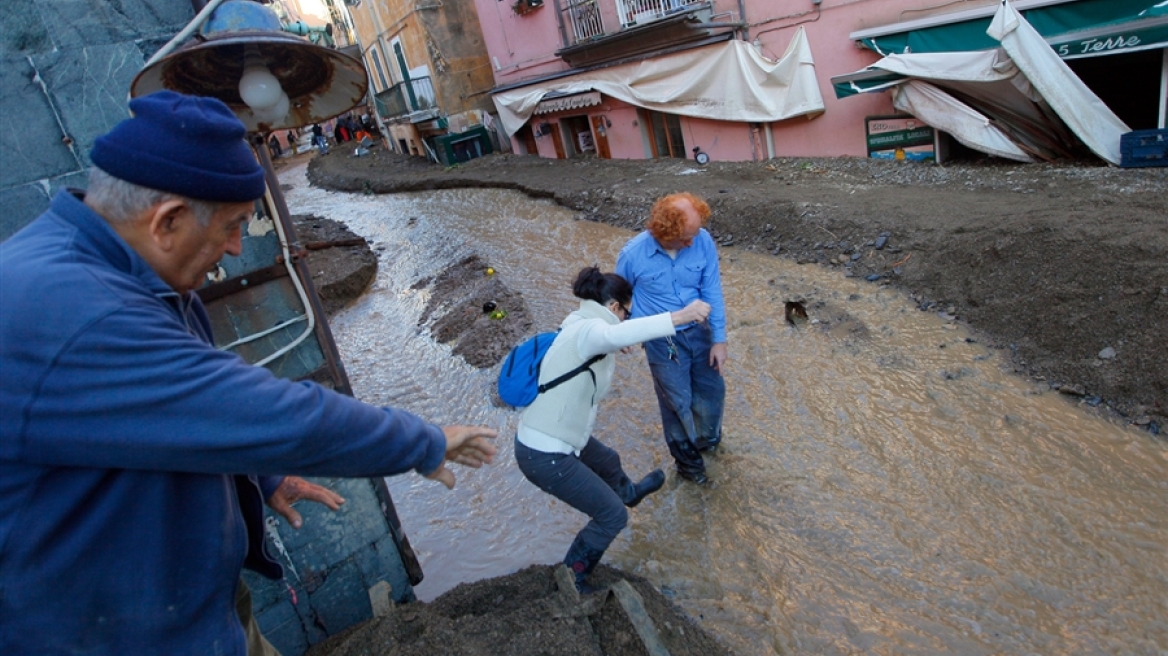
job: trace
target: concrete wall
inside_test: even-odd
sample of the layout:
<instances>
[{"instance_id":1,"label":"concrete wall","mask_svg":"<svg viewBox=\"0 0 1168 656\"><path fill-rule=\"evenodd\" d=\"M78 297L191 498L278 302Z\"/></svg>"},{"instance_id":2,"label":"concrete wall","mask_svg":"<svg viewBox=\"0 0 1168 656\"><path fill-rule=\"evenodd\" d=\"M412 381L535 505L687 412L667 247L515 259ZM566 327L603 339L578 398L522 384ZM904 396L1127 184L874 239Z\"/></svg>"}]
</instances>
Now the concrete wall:
<instances>
[{"instance_id":1,"label":"concrete wall","mask_svg":"<svg viewBox=\"0 0 1168 656\"><path fill-rule=\"evenodd\" d=\"M0 3L0 89L0 151L5 159L0 171L0 239L6 238L46 209L52 195L58 187L85 186L88 152L95 138L127 116L127 96L130 83L150 55L163 45L195 15L191 3L183 0L124 0L120 2L65 0L13 0Z\"/></svg>"},{"instance_id":2,"label":"concrete wall","mask_svg":"<svg viewBox=\"0 0 1168 656\"><path fill-rule=\"evenodd\" d=\"M475 6L472 0L448 0L434 11L419 12L420 22L429 38L423 45L422 52L428 56L434 88L441 108L446 115L450 116L477 109L494 113L494 107L487 92L493 87L493 77Z\"/></svg>"}]
</instances>

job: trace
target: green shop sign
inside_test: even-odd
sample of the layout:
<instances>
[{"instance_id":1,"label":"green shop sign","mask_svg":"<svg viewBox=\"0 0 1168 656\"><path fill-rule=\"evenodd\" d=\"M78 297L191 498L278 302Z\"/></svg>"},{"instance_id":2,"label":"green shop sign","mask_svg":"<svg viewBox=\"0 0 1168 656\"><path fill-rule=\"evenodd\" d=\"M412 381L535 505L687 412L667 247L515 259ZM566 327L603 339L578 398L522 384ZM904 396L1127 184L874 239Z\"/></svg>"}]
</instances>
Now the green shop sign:
<instances>
[{"instance_id":1,"label":"green shop sign","mask_svg":"<svg viewBox=\"0 0 1168 656\"><path fill-rule=\"evenodd\" d=\"M932 127L925 126L911 129L890 131L867 135L867 148L869 153L876 151L930 145L934 142L934 131Z\"/></svg>"}]
</instances>

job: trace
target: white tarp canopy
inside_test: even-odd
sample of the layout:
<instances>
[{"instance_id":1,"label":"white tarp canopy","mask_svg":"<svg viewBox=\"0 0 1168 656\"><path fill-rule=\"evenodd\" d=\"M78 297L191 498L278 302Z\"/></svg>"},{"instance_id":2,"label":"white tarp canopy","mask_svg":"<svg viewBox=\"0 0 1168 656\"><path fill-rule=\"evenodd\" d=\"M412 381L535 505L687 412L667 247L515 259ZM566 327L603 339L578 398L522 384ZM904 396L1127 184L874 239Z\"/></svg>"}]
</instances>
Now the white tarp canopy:
<instances>
[{"instance_id":1,"label":"white tarp canopy","mask_svg":"<svg viewBox=\"0 0 1168 656\"><path fill-rule=\"evenodd\" d=\"M1120 136L1130 130L1069 68L1039 34L1007 1L1003 1L991 24L987 34L1001 42L1002 46L1036 90L1067 125L1089 148L1103 159L1115 165L1120 163Z\"/></svg>"},{"instance_id":2,"label":"white tarp canopy","mask_svg":"<svg viewBox=\"0 0 1168 656\"><path fill-rule=\"evenodd\" d=\"M987 51L890 55L865 71L832 79L838 95L892 89L894 106L945 132L967 146L983 152L1020 161L1053 159L1070 153L1077 138L1101 158L1115 165L1120 162L1120 135L1130 130L1069 68L1007 0L1002 1L987 33L1003 47Z\"/></svg>"},{"instance_id":3,"label":"white tarp canopy","mask_svg":"<svg viewBox=\"0 0 1168 656\"><path fill-rule=\"evenodd\" d=\"M493 98L506 134L513 135L528 121L546 94L573 94L596 91L642 108L673 114L718 120L745 122L773 122L797 116L824 112L824 104L815 75L814 64L804 30L800 28L778 62L764 57L749 43L736 40L535 84L494 94Z\"/></svg>"}]
</instances>

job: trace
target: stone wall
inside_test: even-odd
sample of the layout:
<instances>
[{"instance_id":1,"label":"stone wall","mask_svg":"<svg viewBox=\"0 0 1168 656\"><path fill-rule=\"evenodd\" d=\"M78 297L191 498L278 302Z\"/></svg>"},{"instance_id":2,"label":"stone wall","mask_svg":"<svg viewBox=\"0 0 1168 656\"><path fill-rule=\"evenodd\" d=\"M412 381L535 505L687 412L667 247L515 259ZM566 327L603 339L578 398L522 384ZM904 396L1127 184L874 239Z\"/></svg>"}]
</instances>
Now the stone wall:
<instances>
[{"instance_id":1,"label":"stone wall","mask_svg":"<svg viewBox=\"0 0 1168 656\"><path fill-rule=\"evenodd\" d=\"M0 86L0 151L4 160L0 172L0 240L5 239L44 210L57 188L85 186L88 153L95 138L126 117L130 84L147 59L193 18L194 10L190 0L23 0L0 2Z\"/></svg>"}]
</instances>

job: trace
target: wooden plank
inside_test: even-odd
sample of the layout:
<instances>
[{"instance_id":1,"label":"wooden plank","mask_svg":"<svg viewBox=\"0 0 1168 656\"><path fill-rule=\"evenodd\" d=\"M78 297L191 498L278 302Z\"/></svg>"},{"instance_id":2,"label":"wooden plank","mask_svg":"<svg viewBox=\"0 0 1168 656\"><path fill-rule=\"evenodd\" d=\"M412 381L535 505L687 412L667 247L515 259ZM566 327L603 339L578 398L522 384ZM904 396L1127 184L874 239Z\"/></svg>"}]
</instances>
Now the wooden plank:
<instances>
[{"instance_id":1,"label":"wooden plank","mask_svg":"<svg viewBox=\"0 0 1168 656\"><path fill-rule=\"evenodd\" d=\"M627 581L622 580L614 584L611 589L636 630L650 656L670 656L669 652L662 641L659 633L644 606L643 599Z\"/></svg>"}]
</instances>

